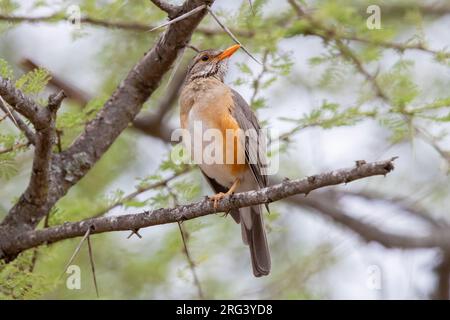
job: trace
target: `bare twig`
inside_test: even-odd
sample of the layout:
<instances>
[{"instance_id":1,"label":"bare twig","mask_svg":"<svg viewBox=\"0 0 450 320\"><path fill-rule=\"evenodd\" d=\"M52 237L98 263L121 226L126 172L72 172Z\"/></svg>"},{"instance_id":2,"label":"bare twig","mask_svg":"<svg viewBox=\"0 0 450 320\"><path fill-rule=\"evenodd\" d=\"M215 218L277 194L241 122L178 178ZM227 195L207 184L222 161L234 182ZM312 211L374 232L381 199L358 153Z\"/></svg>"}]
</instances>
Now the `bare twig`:
<instances>
[{"instance_id":1,"label":"bare twig","mask_svg":"<svg viewBox=\"0 0 450 320\"><path fill-rule=\"evenodd\" d=\"M129 22L111 21L89 17L81 17L80 23L94 26L138 32L146 32L155 26L134 22ZM44 22L51 23L57 22L63 20L60 15L56 14L55 15L35 17L23 16L14 16L0 15L0 20L7 21L13 23L27 22L28 23L40 23ZM208 37L222 35L223 33L221 29L214 29L202 27L198 27L195 32ZM238 30L232 29L233 33L246 38L255 36L255 32L251 30Z\"/></svg>"},{"instance_id":2,"label":"bare twig","mask_svg":"<svg viewBox=\"0 0 450 320\"><path fill-rule=\"evenodd\" d=\"M11 121L15 124L17 128L23 132L25 136L31 144L35 144L35 134L29 127L19 116L15 111L10 109L5 101L0 96L0 108L4 113L5 111L6 116L11 119Z\"/></svg>"},{"instance_id":3,"label":"bare twig","mask_svg":"<svg viewBox=\"0 0 450 320\"><path fill-rule=\"evenodd\" d=\"M182 222L177 222L178 226L181 236L183 244L184 250L183 250L185 254L188 261L188 264L190 268L193 275L194 282L197 289L198 295L199 298L203 300L205 297L203 293L202 287L196 272L195 264L192 258L191 258L189 250L187 244L187 240L185 235L185 231L181 223Z\"/></svg>"},{"instance_id":4,"label":"bare twig","mask_svg":"<svg viewBox=\"0 0 450 320\"><path fill-rule=\"evenodd\" d=\"M262 69L261 71L253 82L253 93L250 100L250 106L252 106L255 102L261 86L261 82L263 77L266 73L268 70L267 62L268 58L269 52L270 51L266 50L263 55L262 64Z\"/></svg>"},{"instance_id":5,"label":"bare twig","mask_svg":"<svg viewBox=\"0 0 450 320\"><path fill-rule=\"evenodd\" d=\"M19 149L25 148L29 146L31 144L27 142L28 143L19 143L15 144L12 146L8 148L0 149L0 154L3 154L15 151Z\"/></svg>"},{"instance_id":6,"label":"bare twig","mask_svg":"<svg viewBox=\"0 0 450 320\"><path fill-rule=\"evenodd\" d=\"M195 263L190 254L187 243L189 235L183 226L182 221L178 221L177 223L180 233L183 245L183 251L185 255L192 273L195 285L197 289L199 299L205 299L203 292L202 287L197 274L196 269ZM174 206L179 206L178 195L168 186L166 187L174 202Z\"/></svg>"}]
</instances>

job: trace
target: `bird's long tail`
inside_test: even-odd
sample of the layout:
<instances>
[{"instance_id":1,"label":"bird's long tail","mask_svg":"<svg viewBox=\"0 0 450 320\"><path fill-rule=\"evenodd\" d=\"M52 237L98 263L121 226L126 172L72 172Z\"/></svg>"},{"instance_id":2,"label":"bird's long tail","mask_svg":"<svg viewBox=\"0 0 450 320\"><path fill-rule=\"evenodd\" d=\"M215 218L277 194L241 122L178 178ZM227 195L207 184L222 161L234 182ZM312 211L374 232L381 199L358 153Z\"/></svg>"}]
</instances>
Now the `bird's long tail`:
<instances>
[{"instance_id":1,"label":"bird's long tail","mask_svg":"<svg viewBox=\"0 0 450 320\"><path fill-rule=\"evenodd\" d=\"M253 272L256 277L267 275L270 273L271 265L271 260L265 230L261 206L253 206L240 209L240 219L242 231L243 242L248 245L250 249Z\"/></svg>"}]
</instances>

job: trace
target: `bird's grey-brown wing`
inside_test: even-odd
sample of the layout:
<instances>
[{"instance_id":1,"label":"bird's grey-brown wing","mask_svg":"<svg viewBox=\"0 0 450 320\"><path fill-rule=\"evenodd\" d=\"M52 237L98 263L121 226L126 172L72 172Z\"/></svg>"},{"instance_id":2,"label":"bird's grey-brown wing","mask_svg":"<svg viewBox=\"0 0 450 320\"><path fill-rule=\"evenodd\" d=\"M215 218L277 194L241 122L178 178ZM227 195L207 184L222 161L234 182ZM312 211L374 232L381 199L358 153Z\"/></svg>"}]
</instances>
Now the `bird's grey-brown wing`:
<instances>
[{"instance_id":1,"label":"bird's grey-brown wing","mask_svg":"<svg viewBox=\"0 0 450 320\"><path fill-rule=\"evenodd\" d=\"M267 181L266 168L267 163L266 154L266 146L265 135L259 135L261 128L257 119L250 107L241 95L232 88L233 100L235 105L233 111L233 116L238 123L240 128L246 132L245 151L246 160L259 187L262 188L266 187L268 183Z\"/></svg>"},{"instance_id":2,"label":"bird's grey-brown wing","mask_svg":"<svg viewBox=\"0 0 450 320\"><path fill-rule=\"evenodd\" d=\"M240 128L246 131L252 132L252 129L254 134L250 134L246 135L245 148L245 152L246 160L260 189L268 186L267 173L266 175L267 170L266 165L268 164L266 156L266 143L265 136L260 133L261 128L255 114L242 96L235 90L231 89L233 96L233 100L235 104L233 111L233 115L238 123ZM268 212L269 212L269 204L264 204Z\"/></svg>"},{"instance_id":3,"label":"bird's grey-brown wing","mask_svg":"<svg viewBox=\"0 0 450 320\"><path fill-rule=\"evenodd\" d=\"M265 167L266 163L265 144L264 136L259 134L261 128L254 113L244 99L236 91L232 90L234 106L232 115L238 123L239 127L245 131L245 153L246 159L255 180L254 183L255 188L263 188L267 186L267 177ZM261 205L257 205L240 209L242 234L244 243L249 244L254 275L258 277L269 274L271 267L271 260L265 230ZM269 209L266 203L267 210Z\"/></svg>"}]
</instances>

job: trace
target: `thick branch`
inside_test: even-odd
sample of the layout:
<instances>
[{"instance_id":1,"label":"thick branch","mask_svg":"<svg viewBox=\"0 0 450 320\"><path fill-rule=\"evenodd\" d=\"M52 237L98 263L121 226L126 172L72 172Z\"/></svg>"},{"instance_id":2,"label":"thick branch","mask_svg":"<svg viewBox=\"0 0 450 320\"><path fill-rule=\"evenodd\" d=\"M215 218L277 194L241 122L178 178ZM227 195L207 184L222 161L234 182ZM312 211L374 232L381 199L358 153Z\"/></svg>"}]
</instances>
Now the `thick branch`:
<instances>
[{"instance_id":1,"label":"thick branch","mask_svg":"<svg viewBox=\"0 0 450 320\"><path fill-rule=\"evenodd\" d=\"M160 37L152 49L148 52L144 56L129 73L94 119L86 126L84 131L68 149L57 155L53 155L52 164L51 191L45 204L38 210L11 210L1 225L7 229L21 229L34 228L60 198L89 171L140 111L142 105L157 88L163 76L170 68L180 51L190 40L192 34L206 12L202 10L180 21L169 26ZM180 13L183 14L205 4L211 4L211 0L187 0L184 4ZM7 87L6 94L16 89ZM28 116L32 113L28 109L24 108ZM0 90L5 82L3 79L0 85ZM15 99L15 95L11 93L11 98ZM5 230L0 230L1 234Z\"/></svg>"},{"instance_id":2,"label":"thick branch","mask_svg":"<svg viewBox=\"0 0 450 320\"><path fill-rule=\"evenodd\" d=\"M6 218L2 221L2 225L14 225L22 223L16 219L21 217L21 212L27 212L40 211L42 207L47 201L50 186L51 174L52 148L54 142L56 113L62 102L65 96L63 91L49 96L49 101L47 107L42 109L45 114L47 123L46 126L38 129L36 127L35 142L35 146L31 177L27 188L18 201L13 207ZM34 219L33 215L31 218L34 223L38 223ZM29 227L25 225L24 228Z\"/></svg>"},{"instance_id":3,"label":"thick branch","mask_svg":"<svg viewBox=\"0 0 450 320\"><path fill-rule=\"evenodd\" d=\"M36 130L39 130L46 127L48 122L47 115L45 109L36 104L33 100L27 97L21 90L17 89L14 85L9 79L5 79L0 76L0 94L5 101L15 110L29 120L34 126Z\"/></svg>"},{"instance_id":4,"label":"thick branch","mask_svg":"<svg viewBox=\"0 0 450 320\"><path fill-rule=\"evenodd\" d=\"M228 196L219 202L215 211L213 202L208 199L192 204L170 208L164 208L137 214L131 214L118 216L94 218L78 222L66 224L41 230L24 232L24 233L0 234L0 253L3 252L3 258L14 256L22 251L45 243L49 243L84 235L88 228L92 228L92 233L100 233L113 231L134 230L145 227L188 220L217 212L227 212L232 209L273 202L297 194L305 194L322 187L346 183L367 177L378 175L385 175L393 170L393 159L389 160L358 165L352 168L337 170L296 180L286 180L279 184L256 191L251 191ZM415 244L425 247L437 244L426 239Z\"/></svg>"},{"instance_id":5,"label":"thick branch","mask_svg":"<svg viewBox=\"0 0 450 320\"><path fill-rule=\"evenodd\" d=\"M181 9L180 7L173 5L168 2L164 0L151 0L152 3L156 6L163 11L165 11L168 15L169 18L172 18L177 15L177 14Z\"/></svg>"}]
</instances>

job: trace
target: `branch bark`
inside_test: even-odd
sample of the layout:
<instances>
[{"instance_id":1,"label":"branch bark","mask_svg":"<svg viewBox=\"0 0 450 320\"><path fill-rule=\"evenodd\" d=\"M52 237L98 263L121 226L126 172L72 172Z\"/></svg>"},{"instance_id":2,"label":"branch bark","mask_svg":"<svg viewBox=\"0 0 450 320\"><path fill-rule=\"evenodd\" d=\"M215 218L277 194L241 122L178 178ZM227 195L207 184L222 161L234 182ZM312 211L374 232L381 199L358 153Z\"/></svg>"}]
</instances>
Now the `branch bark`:
<instances>
[{"instance_id":1,"label":"branch bark","mask_svg":"<svg viewBox=\"0 0 450 320\"><path fill-rule=\"evenodd\" d=\"M159 85L162 78L176 59L179 52L189 42L193 32L207 11L203 10L189 17L171 25L163 32L152 49L148 52L144 56L129 73L94 119L87 125L84 131L73 143L69 148L61 153L51 155L51 174L48 195L45 203L41 203L39 210L34 210L27 206L14 206L0 226L0 247L3 247L3 242L6 238L2 234L10 234L12 229L16 233L35 228L40 221L60 198L90 170L139 112L143 104ZM9 81L0 78L0 94L20 113L31 120L37 131L46 128L48 118L44 111L31 100L14 87ZM187 0L181 8L180 15L204 4L210 5L213 0ZM28 201L25 197L23 201Z\"/></svg>"},{"instance_id":2,"label":"branch bark","mask_svg":"<svg viewBox=\"0 0 450 320\"><path fill-rule=\"evenodd\" d=\"M16 220L21 217L21 213L34 211L41 212L43 207L47 201L50 187L51 173L52 149L55 137L55 128L56 114L65 96L64 91L51 95L46 108L40 107L41 117L45 117L46 127L35 127L35 147L34 154L31 177L27 188L18 201L12 208L7 216L1 223L2 226L10 226L19 224L24 221ZM31 225L38 223L38 221L34 221L35 215L30 215L31 220ZM21 226L26 229L31 229L30 224Z\"/></svg>"},{"instance_id":3,"label":"branch bark","mask_svg":"<svg viewBox=\"0 0 450 320\"><path fill-rule=\"evenodd\" d=\"M48 123L48 116L44 108L41 107L28 97L20 90L16 88L12 82L8 79L0 78L0 96L16 111L22 115L26 118L32 123L36 130L39 130L46 127Z\"/></svg>"},{"instance_id":4,"label":"branch bark","mask_svg":"<svg viewBox=\"0 0 450 320\"><path fill-rule=\"evenodd\" d=\"M174 16L176 16L179 11L180 11L180 7L171 4L166 1L162 0L151 0L152 3L160 9L168 14L168 16L171 20Z\"/></svg>"},{"instance_id":5,"label":"branch bark","mask_svg":"<svg viewBox=\"0 0 450 320\"><path fill-rule=\"evenodd\" d=\"M312 191L323 187L345 183L372 176L385 175L394 170L393 159L383 161L360 164L352 168L342 169L311 176L303 179L291 180L287 179L280 183L257 191L251 191L228 196L218 202L217 211L214 207L213 202L208 199L198 202L173 208L163 208L136 214L131 214L118 216L94 218L40 230L17 233L0 234L0 258L7 260L25 250L47 243L51 243L84 235L90 227L92 234L115 231L134 230L155 225L177 222L195 218L218 212L227 212L233 209L254 205L273 202L297 194L307 194ZM434 238L416 240L415 246L427 247L437 245Z\"/></svg>"}]
</instances>

